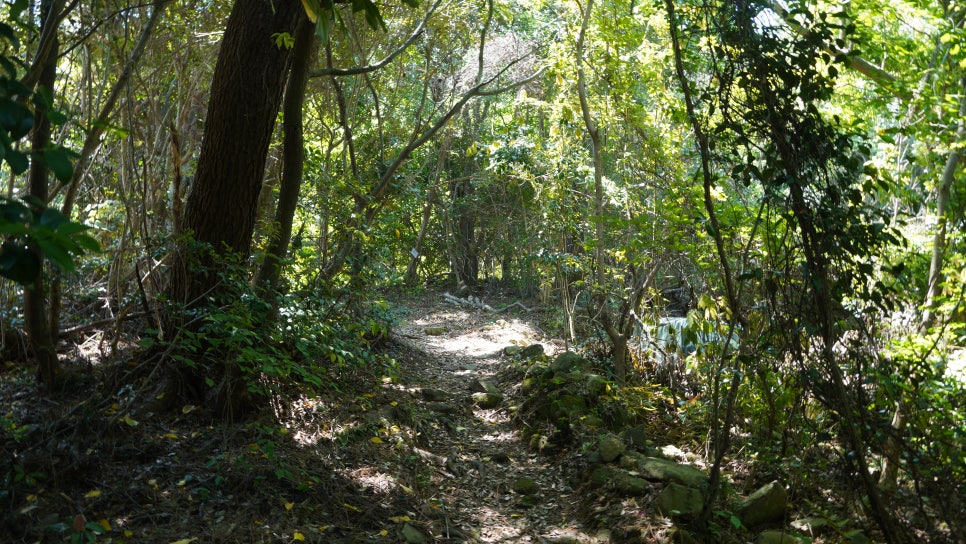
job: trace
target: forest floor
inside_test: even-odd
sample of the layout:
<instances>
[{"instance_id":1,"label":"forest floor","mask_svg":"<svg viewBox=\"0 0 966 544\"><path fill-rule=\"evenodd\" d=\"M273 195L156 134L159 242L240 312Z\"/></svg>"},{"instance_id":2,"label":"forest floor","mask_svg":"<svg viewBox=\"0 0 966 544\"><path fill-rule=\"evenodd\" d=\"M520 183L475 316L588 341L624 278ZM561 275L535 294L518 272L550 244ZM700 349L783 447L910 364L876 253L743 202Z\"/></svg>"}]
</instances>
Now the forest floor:
<instances>
[{"instance_id":1,"label":"forest floor","mask_svg":"<svg viewBox=\"0 0 966 544\"><path fill-rule=\"evenodd\" d=\"M334 367L325 388L309 397L286 385L255 415L233 424L216 418L204 407L175 401L160 376L173 364L131 347L100 356L111 344L106 332L91 331L67 344L62 389L52 394L38 392L28 361L4 361L0 375L0 543L77 542L173 544L206 543L518 543L579 544L671 541L675 525L655 512L655 498L667 487L664 482L639 480L631 494L593 483L591 472L602 466L604 428L591 428L534 446L534 438L553 433L526 408L536 393L522 393L528 361L507 354L507 347L543 345L542 368L566 347L540 329L544 314L517 306L500 313L447 303L438 291L392 295L393 311L398 318L382 351L392 362L380 365ZM835 499L854 493L831 452L827 460L811 460L800 468L802 481L822 483L805 488L790 487L788 521L816 515L837 520L833 534L812 539L813 543L878 541L863 537L862 513ZM648 409L634 417L647 434L647 451L707 471L700 430L692 429L678 404L654 387L622 389L621 396L637 394ZM724 467L732 494L746 495L770 481L788 479L781 469L737 456ZM717 524L715 542L748 542L753 538L745 529L733 530L726 517ZM501 398L493 408L481 408L473 392L497 391ZM485 301L497 309L516 301L496 293ZM915 494L908 495L906 511L914 513ZM679 533L673 541L692 542L687 533Z\"/></svg>"},{"instance_id":2,"label":"forest floor","mask_svg":"<svg viewBox=\"0 0 966 544\"><path fill-rule=\"evenodd\" d=\"M65 388L57 395L41 395L33 384L28 364L9 362L0 373L0 415L3 428L0 542L147 542L151 543L226 542L606 542L608 533L588 534L579 525L581 500L572 486L579 452L557 457L532 451L521 440L507 408L510 399L493 409L480 409L471 399L472 388L497 383L509 359L503 352L506 346L542 343L549 355L564 348L542 334L532 315L517 308L501 313L448 304L435 292L395 301L401 317L386 348L397 364L383 369L348 368L331 378L341 387L315 397L275 398L271 409L246 423L225 424L194 405L161 408L165 391L158 383L158 368L146 368L133 351L107 358L81 357L67 367ZM98 344L94 334L85 344Z\"/></svg>"}]
</instances>

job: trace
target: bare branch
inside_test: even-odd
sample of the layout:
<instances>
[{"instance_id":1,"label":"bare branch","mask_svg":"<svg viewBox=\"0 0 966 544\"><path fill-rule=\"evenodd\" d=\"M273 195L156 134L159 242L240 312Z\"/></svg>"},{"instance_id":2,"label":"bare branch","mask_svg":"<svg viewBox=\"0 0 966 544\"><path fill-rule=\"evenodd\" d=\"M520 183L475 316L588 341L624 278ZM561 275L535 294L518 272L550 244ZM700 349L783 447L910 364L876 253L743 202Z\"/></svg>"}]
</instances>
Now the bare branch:
<instances>
[{"instance_id":1,"label":"bare branch","mask_svg":"<svg viewBox=\"0 0 966 544\"><path fill-rule=\"evenodd\" d=\"M347 76L364 74L378 70L386 66L400 54L413 44L418 37L425 31L426 24L443 0L437 0L430 8L420 23L414 30L407 40L395 50L386 57L376 63L365 66L349 68L340 68L328 67L324 69L315 70L310 73L310 77L335 76Z\"/></svg>"}]
</instances>

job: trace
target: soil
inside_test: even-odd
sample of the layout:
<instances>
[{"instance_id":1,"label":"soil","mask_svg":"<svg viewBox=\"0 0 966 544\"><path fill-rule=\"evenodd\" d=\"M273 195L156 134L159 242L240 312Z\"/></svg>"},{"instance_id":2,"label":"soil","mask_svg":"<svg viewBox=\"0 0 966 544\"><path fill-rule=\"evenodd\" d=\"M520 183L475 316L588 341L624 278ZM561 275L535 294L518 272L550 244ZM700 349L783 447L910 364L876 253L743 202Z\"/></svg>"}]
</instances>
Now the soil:
<instances>
[{"instance_id":1,"label":"soil","mask_svg":"<svg viewBox=\"0 0 966 544\"><path fill-rule=\"evenodd\" d=\"M385 348L397 364L384 368L343 368L323 395L273 399L271 409L244 423L223 423L195 405L171 406L157 380L157 368L147 368L132 350L101 360L91 352L68 365L66 388L55 396L37 392L26 364L8 363L0 376L0 422L3 426L0 542L146 542L150 543L225 542L594 542L608 537L582 528L581 501L573 480L580 456L537 453L520 440L519 425L511 416L515 383L500 378L510 360L503 348L541 343L550 356L564 347L546 336L521 304L501 313L447 303L437 292L398 301L400 317ZM470 395L488 385L500 389L507 399L496 408L480 409ZM81 345L97 346L96 332ZM497 308L514 301L488 301Z\"/></svg>"}]
</instances>

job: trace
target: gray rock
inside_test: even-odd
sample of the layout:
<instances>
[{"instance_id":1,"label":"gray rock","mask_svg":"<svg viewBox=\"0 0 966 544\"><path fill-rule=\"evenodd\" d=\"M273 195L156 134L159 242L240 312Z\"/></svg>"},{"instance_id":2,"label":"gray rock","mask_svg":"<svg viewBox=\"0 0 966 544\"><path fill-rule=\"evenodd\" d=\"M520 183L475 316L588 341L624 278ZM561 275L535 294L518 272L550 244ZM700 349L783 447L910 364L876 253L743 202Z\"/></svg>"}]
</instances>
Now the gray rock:
<instances>
[{"instance_id":1,"label":"gray rock","mask_svg":"<svg viewBox=\"0 0 966 544\"><path fill-rule=\"evenodd\" d=\"M598 445L598 449L602 462L609 463L617 459L626 449L624 445L619 438L611 434L608 434L601 439Z\"/></svg>"},{"instance_id":2,"label":"gray rock","mask_svg":"<svg viewBox=\"0 0 966 544\"><path fill-rule=\"evenodd\" d=\"M679 518L692 518L700 514L703 508L704 499L702 493L694 488L688 487L675 483L669 483L655 499L655 504L659 513L665 516Z\"/></svg>"},{"instance_id":3,"label":"gray rock","mask_svg":"<svg viewBox=\"0 0 966 544\"><path fill-rule=\"evenodd\" d=\"M468 389L473 392L484 392L497 393L500 391L491 382L479 379L475 379L468 384Z\"/></svg>"},{"instance_id":4,"label":"gray rock","mask_svg":"<svg viewBox=\"0 0 966 544\"><path fill-rule=\"evenodd\" d=\"M746 527L752 527L762 523L780 518L784 515L787 505L787 490L777 481L773 481L757 490L738 506L737 514Z\"/></svg>"},{"instance_id":5,"label":"gray rock","mask_svg":"<svg viewBox=\"0 0 966 544\"><path fill-rule=\"evenodd\" d=\"M477 393L473 393L472 398L475 403L481 408L487 409L494 408L500 405L504 398L502 395L488 392L479 392Z\"/></svg>"},{"instance_id":6,"label":"gray rock","mask_svg":"<svg viewBox=\"0 0 966 544\"><path fill-rule=\"evenodd\" d=\"M521 358L527 359L539 356L544 354L544 346L541 344L531 344L520 351Z\"/></svg>"},{"instance_id":7,"label":"gray rock","mask_svg":"<svg viewBox=\"0 0 966 544\"><path fill-rule=\"evenodd\" d=\"M805 539L789 534L787 532L780 530L767 530L759 534L755 541L755 544L805 544Z\"/></svg>"},{"instance_id":8,"label":"gray rock","mask_svg":"<svg viewBox=\"0 0 966 544\"><path fill-rule=\"evenodd\" d=\"M447 331L445 327L441 326L431 326L424 329L425 334L431 336L439 336L445 334Z\"/></svg>"},{"instance_id":9,"label":"gray rock","mask_svg":"<svg viewBox=\"0 0 966 544\"><path fill-rule=\"evenodd\" d=\"M521 392L525 394L529 393L535 390L539 386L540 382L539 378L529 377L524 379L521 383Z\"/></svg>"},{"instance_id":10,"label":"gray rock","mask_svg":"<svg viewBox=\"0 0 966 544\"><path fill-rule=\"evenodd\" d=\"M828 522L825 518L815 517L809 517L793 521L790 525L793 529L799 532L810 535L815 535L820 533L828 527Z\"/></svg>"},{"instance_id":11,"label":"gray rock","mask_svg":"<svg viewBox=\"0 0 966 544\"><path fill-rule=\"evenodd\" d=\"M428 541L425 535L420 531L407 522L401 530L401 535L407 544L426 544Z\"/></svg>"},{"instance_id":12,"label":"gray rock","mask_svg":"<svg viewBox=\"0 0 966 544\"><path fill-rule=\"evenodd\" d=\"M430 402L443 402L448 400L450 396L447 392L439 389L429 388L423 388L419 391L423 399Z\"/></svg>"},{"instance_id":13,"label":"gray rock","mask_svg":"<svg viewBox=\"0 0 966 544\"><path fill-rule=\"evenodd\" d=\"M646 494L650 491L650 484L645 480L632 476L624 471L610 466L599 466L590 474L590 483L596 487L601 488L610 489L622 494L628 495L639 496Z\"/></svg>"},{"instance_id":14,"label":"gray rock","mask_svg":"<svg viewBox=\"0 0 966 544\"><path fill-rule=\"evenodd\" d=\"M708 484L708 477L700 470L692 466L679 464L669 460L653 457L649 457L633 452L626 452L621 459L621 468L638 472L646 479L670 482L697 488L705 488Z\"/></svg>"},{"instance_id":15,"label":"gray rock","mask_svg":"<svg viewBox=\"0 0 966 544\"><path fill-rule=\"evenodd\" d=\"M588 361L575 353L571 352L564 352L556 357L550 367L550 370L554 373L568 373L576 371L582 371L589 367Z\"/></svg>"},{"instance_id":16,"label":"gray rock","mask_svg":"<svg viewBox=\"0 0 966 544\"><path fill-rule=\"evenodd\" d=\"M585 387L587 394L594 397L599 397L607 392L608 382L604 377L594 374L586 375Z\"/></svg>"}]
</instances>

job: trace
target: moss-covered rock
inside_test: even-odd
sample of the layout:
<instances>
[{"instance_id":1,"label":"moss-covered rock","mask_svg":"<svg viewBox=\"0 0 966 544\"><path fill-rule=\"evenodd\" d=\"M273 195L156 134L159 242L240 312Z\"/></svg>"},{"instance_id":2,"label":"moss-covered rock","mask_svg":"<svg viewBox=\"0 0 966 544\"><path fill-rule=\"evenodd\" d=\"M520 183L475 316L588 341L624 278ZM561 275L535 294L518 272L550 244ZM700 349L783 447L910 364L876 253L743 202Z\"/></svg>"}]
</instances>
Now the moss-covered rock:
<instances>
[{"instance_id":1,"label":"moss-covered rock","mask_svg":"<svg viewBox=\"0 0 966 544\"><path fill-rule=\"evenodd\" d=\"M481 408L488 409L498 407L503 402L504 397L498 393L486 392L473 393L472 398L475 404Z\"/></svg>"},{"instance_id":2,"label":"moss-covered rock","mask_svg":"<svg viewBox=\"0 0 966 544\"><path fill-rule=\"evenodd\" d=\"M609 463L617 459L626 449L624 445L619 438L611 434L608 434L601 439L598 444L598 450L601 460L606 463Z\"/></svg>"},{"instance_id":3,"label":"moss-covered rock","mask_svg":"<svg viewBox=\"0 0 966 544\"><path fill-rule=\"evenodd\" d=\"M550 369L555 375L573 372L586 372L590 367L590 363L585 359L576 353L567 351L558 355L550 365Z\"/></svg>"},{"instance_id":4,"label":"moss-covered rock","mask_svg":"<svg viewBox=\"0 0 966 544\"><path fill-rule=\"evenodd\" d=\"M655 505L659 513L669 517L690 519L695 517L702 511L704 503L704 498L701 492L695 489L675 483L669 483L655 499Z\"/></svg>"},{"instance_id":5,"label":"moss-covered rock","mask_svg":"<svg viewBox=\"0 0 966 544\"><path fill-rule=\"evenodd\" d=\"M520 357L524 359L530 359L544 354L544 346L541 344L531 344L524 348L519 352Z\"/></svg>"},{"instance_id":6,"label":"moss-covered rock","mask_svg":"<svg viewBox=\"0 0 966 544\"><path fill-rule=\"evenodd\" d=\"M700 470L692 466L679 464L669 460L645 456L635 452L626 452L621 458L621 468L638 472L646 479L670 482L696 488L705 488L708 484L708 477Z\"/></svg>"}]
</instances>

